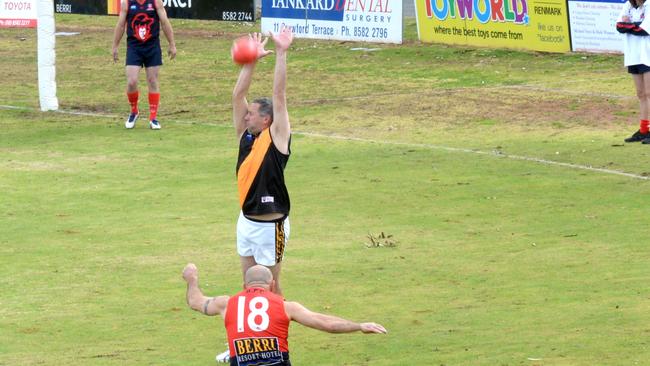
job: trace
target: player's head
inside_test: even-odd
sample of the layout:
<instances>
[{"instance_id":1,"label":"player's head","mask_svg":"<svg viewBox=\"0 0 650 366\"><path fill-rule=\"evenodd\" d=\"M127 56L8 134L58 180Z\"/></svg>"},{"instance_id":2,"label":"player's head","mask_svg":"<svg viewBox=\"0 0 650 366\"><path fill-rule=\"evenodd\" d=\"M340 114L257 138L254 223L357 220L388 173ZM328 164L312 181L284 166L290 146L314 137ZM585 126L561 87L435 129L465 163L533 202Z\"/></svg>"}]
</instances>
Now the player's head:
<instances>
[{"instance_id":1,"label":"player's head","mask_svg":"<svg viewBox=\"0 0 650 366\"><path fill-rule=\"evenodd\" d=\"M640 6L644 4L645 0L628 0L630 3L634 8L638 8Z\"/></svg>"},{"instance_id":2,"label":"player's head","mask_svg":"<svg viewBox=\"0 0 650 366\"><path fill-rule=\"evenodd\" d=\"M259 98L254 100L249 104L247 113L245 117L246 125L250 133L256 134L260 132L264 129L270 126L273 121L273 109L272 100L269 98Z\"/></svg>"},{"instance_id":3,"label":"player's head","mask_svg":"<svg viewBox=\"0 0 650 366\"><path fill-rule=\"evenodd\" d=\"M272 272L267 267L260 265L256 265L251 267L246 271L244 280L245 280L244 288L255 287L261 287L269 290L273 290L274 282Z\"/></svg>"},{"instance_id":4,"label":"player's head","mask_svg":"<svg viewBox=\"0 0 650 366\"><path fill-rule=\"evenodd\" d=\"M271 99L267 97L262 97L264 98L258 98L254 100L253 100L252 104L257 104L258 108L258 113L263 117L268 117L271 122L273 121L273 104Z\"/></svg>"}]
</instances>

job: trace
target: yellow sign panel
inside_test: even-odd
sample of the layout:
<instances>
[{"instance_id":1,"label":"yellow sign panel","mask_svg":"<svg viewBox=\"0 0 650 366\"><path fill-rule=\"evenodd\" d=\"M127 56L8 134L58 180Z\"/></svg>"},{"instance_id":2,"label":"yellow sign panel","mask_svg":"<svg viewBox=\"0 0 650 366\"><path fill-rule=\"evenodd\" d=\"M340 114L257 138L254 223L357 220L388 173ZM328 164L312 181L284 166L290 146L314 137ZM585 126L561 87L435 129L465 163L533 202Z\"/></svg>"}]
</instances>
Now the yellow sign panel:
<instances>
[{"instance_id":1,"label":"yellow sign panel","mask_svg":"<svg viewBox=\"0 0 650 366\"><path fill-rule=\"evenodd\" d=\"M416 0L417 22L420 41L466 45L526 49L550 52L570 52L570 42L566 0Z\"/></svg>"},{"instance_id":2,"label":"yellow sign panel","mask_svg":"<svg viewBox=\"0 0 650 366\"><path fill-rule=\"evenodd\" d=\"M110 15L119 15L121 6L120 0L108 0L107 5L107 14Z\"/></svg>"}]
</instances>

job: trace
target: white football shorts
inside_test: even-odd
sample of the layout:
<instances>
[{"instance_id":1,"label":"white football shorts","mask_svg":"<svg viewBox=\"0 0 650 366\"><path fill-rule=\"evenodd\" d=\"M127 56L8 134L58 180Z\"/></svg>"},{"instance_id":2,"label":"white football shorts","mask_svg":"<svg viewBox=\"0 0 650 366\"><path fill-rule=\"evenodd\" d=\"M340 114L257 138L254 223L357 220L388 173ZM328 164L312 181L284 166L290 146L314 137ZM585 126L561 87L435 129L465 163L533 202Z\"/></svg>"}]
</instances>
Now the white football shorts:
<instances>
[{"instance_id":1,"label":"white football shorts","mask_svg":"<svg viewBox=\"0 0 650 366\"><path fill-rule=\"evenodd\" d=\"M282 261L285 247L290 235L290 224L288 216L281 220L274 222L264 222L256 221L246 218L241 211L237 223L237 251L240 256L252 256L257 264L268 266L272 266Z\"/></svg>"}]
</instances>

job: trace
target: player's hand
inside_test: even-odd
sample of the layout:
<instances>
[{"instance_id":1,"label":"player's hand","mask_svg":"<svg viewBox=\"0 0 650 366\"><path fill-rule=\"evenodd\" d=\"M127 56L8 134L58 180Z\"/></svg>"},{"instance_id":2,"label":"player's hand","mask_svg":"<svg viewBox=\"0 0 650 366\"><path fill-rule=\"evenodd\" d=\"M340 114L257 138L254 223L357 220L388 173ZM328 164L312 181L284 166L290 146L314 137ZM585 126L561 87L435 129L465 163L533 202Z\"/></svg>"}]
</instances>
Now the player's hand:
<instances>
[{"instance_id":1,"label":"player's hand","mask_svg":"<svg viewBox=\"0 0 650 366\"><path fill-rule=\"evenodd\" d=\"M177 50L175 45L170 45L168 49L168 55L171 61L172 60L175 58L175 57L177 53Z\"/></svg>"},{"instance_id":2,"label":"player's hand","mask_svg":"<svg viewBox=\"0 0 650 366\"><path fill-rule=\"evenodd\" d=\"M257 60L258 60L272 53L274 51L266 50L265 47L268 41L268 37L264 38L261 33L253 33L248 36L256 43L257 47Z\"/></svg>"},{"instance_id":3,"label":"player's hand","mask_svg":"<svg viewBox=\"0 0 650 366\"><path fill-rule=\"evenodd\" d=\"M182 275L185 281L189 283L189 282L198 280L198 269L194 263L188 263L185 267L183 271Z\"/></svg>"},{"instance_id":4,"label":"player's hand","mask_svg":"<svg viewBox=\"0 0 650 366\"><path fill-rule=\"evenodd\" d=\"M622 22L626 22L627 23L631 22L631 20L629 16L623 16L622 18Z\"/></svg>"},{"instance_id":5,"label":"player's hand","mask_svg":"<svg viewBox=\"0 0 650 366\"><path fill-rule=\"evenodd\" d=\"M292 43L293 39L293 33L291 27L283 26L278 34L274 34L269 31L270 36L273 40L278 51L286 51Z\"/></svg>"},{"instance_id":6,"label":"player's hand","mask_svg":"<svg viewBox=\"0 0 650 366\"><path fill-rule=\"evenodd\" d=\"M116 63L118 60L118 48L116 47L115 46L112 50L112 55L114 63Z\"/></svg>"},{"instance_id":7,"label":"player's hand","mask_svg":"<svg viewBox=\"0 0 650 366\"><path fill-rule=\"evenodd\" d=\"M369 323L360 323L361 331L364 333L369 333L386 334L387 330L381 325L376 323L369 322Z\"/></svg>"}]
</instances>

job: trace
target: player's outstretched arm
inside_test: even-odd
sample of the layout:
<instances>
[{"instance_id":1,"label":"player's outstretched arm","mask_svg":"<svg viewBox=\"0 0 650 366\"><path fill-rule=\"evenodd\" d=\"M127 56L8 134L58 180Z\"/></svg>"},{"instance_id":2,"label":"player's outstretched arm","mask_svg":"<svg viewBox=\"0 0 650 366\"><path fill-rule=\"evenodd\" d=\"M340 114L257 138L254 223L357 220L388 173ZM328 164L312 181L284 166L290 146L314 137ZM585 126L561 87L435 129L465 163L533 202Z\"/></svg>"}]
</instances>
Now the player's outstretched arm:
<instances>
[{"instance_id":1,"label":"player's outstretched arm","mask_svg":"<svg viewBox=\"0 0 650 366\"><path fill-rule=\"evenodd\" d=\"M186 301L189 307L194 310L210 316L217 315L224 315L227 306L228 296L208 297L204 296L198 285L198 268L192 263L188 263L183 271L183 277L187 283Z\"/></svg>"},{"instance_id":2,"label":"player's outstretched arm","mask_svg":"<svg viewBox=\"0 0 650 366\"><path fill-rule=\"evenodd\" d=\"M156 0L155 3L156 11L160 20L160 24L169 44L168 49L168 54L171 60L175 58L177 51L174 38L173 29L170 22L163 4L162 0Z\"/></svg>"},{"instance_id":3,"label":"player's outstretched arm","mask_svg":"<svg viewBox=\"0 0 650 366\"><path fill-rule=\"evenodd\" d=\"M255 62L243 65L240 71L238 79L233 90L232 98L233 112L233 122L238 140L246 129L246 124L244 119L248 111L248 103L246 98L251 82L257 60L272 53L272 52L265 49L268 38L263 38L260 33L253 33L248 36L254 40L257 45L257 58Z\"/></svg>"},{"instance_id":4,"label":"player's outstretched arm","mask_svg":"<svg viewBox=\"0 0 650 366\"><path fill-rule=\"evenodd\" d=\"M121 3L121 9L116 26L114 32L114 37L112 47L112 55L114 62L118 62L118 50L119 44L123 35L125 31L126 22L126 18L128 10L128 0L123 0Z\"/></svg>"},{"instance_id":5,"label":"player's outstretched arm","mask_svg":"<svg viewBox=\"0 0 650 366\"><path fill-rule=\"evenodd\" d=\"M382 325L370 322L366 323L358 323L338 317L315 312L311 311L300 304L296 302L285 302L285 310L290 319L308 327L331 333L348 333L358 331L365 333L371 333L384 334L388 332Z\"/></svg>"},{"instance_id":6,"label":"player's outstretched arm","mask_svg":"<svg viewBox=\"0 0 650 366\"><path fill-rule=\"evenodd\" d=\"M290 126L287 104L286 92L287 76L287 52L293 40L293 34L291 28L283 26L278 34L271 33L271 36L274 41L276 48L276 61L274 75L273 98L273 122L271 125L271 132L275 146L281 153L286 154L289 152Z\"/></svg>"}]
</instances>

